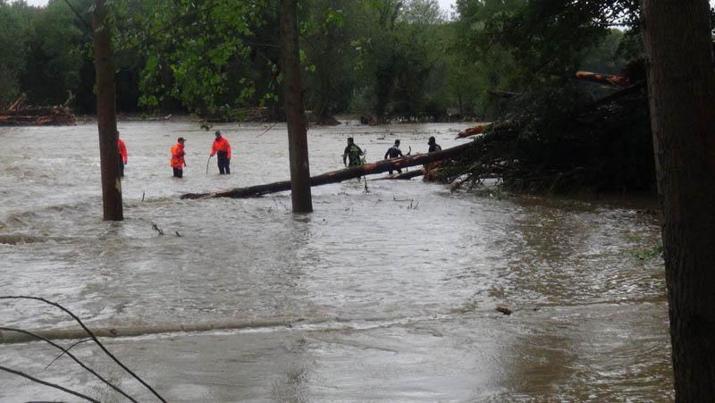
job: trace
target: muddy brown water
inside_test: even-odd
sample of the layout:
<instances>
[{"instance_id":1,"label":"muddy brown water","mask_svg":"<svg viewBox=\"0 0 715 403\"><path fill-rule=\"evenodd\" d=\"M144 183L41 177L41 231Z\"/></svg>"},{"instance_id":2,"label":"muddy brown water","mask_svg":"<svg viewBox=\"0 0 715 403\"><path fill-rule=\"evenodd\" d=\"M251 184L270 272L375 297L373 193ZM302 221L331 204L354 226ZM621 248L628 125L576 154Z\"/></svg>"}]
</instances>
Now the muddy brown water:
<instances>
[{"instance_id":1,"label":"muddy brown water","mask_svg":"<svg viewBox=\"0 0 715 403\"><path fill-rule=\"evenodd\" d=\"M233 176L219 176L212 159L209 175L204 174L212 136L189 121L119 123L130 154L123 185L126 221L119 223L101 222L97 130L92 124L60 128L0 128L0 295L37 295L62 303L96 327L284 319L296 321L294 325L186 334L151 335L107 340L108 347L171 401L521 401L668 401L673 399L663 264L655 249L660 239L656 218L632 208L596 202L450 192L444 186L413 181L371 181L354 181L314 188L314 214L294 217L287 194L244 200L180 201L181 193L224 189L288 179L286 128L255 125L221 125L234 149ZM398 137L404 151L426 152L428 136L435 136L443 148L461 143L453 137L465 124L439 124L368 127L353 124L310 130L311 171L315 174L340 167L346 136L367 149L367 160L379 159ZM123 400L65 357L45 368L58 352L40 343L0 345L0 363L107 401ZM35 303L0 303L0 324L31 329L68 328L74 324L59 312ZM0 373L0 402L74 398L9 374ZM144 402L152 397L105 358L90 342L75 346L74 353ZM178 135L187 138L187 167L184 180L171 178L168 151ZM508 317L494 310L497 304L507 304L514 312Z\"/></svg>"}]
</instances>

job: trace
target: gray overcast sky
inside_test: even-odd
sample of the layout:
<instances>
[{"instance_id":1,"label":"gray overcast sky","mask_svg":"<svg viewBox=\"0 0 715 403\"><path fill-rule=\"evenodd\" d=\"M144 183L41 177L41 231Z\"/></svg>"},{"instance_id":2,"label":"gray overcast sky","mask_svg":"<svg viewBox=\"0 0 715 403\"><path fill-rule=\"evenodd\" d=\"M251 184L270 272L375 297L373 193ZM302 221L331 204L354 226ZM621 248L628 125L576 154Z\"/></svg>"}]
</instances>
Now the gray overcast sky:
<instances>
[{"instance_id":1,"label":"gray overcast sky","mask_svg":"<svg viewBox=\"0 0 715 403\"><path fill-rule=\"evenodd\" d=\"M438 0L442 9L446 12L452 11L451 10L451 6L455 3L455 0ZM28 0L27 3L33 5L46 5L48 1L49 0Z\"/></svg>"}]
</instances>

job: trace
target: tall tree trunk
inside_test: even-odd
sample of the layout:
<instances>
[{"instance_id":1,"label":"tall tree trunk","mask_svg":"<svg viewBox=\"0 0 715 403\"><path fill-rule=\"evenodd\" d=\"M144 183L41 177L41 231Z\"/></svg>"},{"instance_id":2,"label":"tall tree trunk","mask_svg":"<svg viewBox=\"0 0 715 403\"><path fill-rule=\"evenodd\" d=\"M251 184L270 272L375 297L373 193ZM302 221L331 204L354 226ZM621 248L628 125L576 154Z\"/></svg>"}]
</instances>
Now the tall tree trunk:
<instances>
[{"instance_id":1,"label":"tall tree trunk","mask_svg":"<svg viewBox=\"0 0 715 403\"><path fill-rule=\"evenodd\" d=\"M121 182L119 172L119 157L117 143L117 132L114 69L112 61L111 34L107 19L107 11L104 0L96 0L92 19L96 78L97 115L99 138L104 220L118 221L123 220L123 212Z\"/></svg>"},{"instance_id":2,"label":"tall tree trunk","mask_svg":"<svg viewBox=\"0 0 715 403\"><path fill-rule=\"evenodd\" d=\"M291 193L293 213L306 213L313 212L311 190L307 137L299 56L299 49L297 19L297 7L296 0L281 0L281 43L283 83L284 97L289 139L289 152L291 179Z\"/></svg>"},{"instance_id":3,"label":"tall tree trunk","mask_svg":"<svg viewBox=\"0 0 715 403\"><path fill-rule=\"evenodd\" d=\"M643 29L645 46L650 60L648 73L651 120L654 142L659 193L664 214L663 235L668 293L676 400L686 402L715 402L715 80L711 40L708 0L643 0Z\"/></svg>"}]
</instances>

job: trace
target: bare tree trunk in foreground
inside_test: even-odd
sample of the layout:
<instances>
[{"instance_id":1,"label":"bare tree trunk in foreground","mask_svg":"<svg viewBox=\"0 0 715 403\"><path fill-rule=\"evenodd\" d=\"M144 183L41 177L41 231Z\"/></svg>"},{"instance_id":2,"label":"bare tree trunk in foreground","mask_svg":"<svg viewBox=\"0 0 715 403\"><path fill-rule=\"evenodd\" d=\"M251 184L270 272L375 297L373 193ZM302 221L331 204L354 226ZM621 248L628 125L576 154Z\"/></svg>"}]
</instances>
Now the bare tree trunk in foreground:
<instances>
[{"instance_id":1,"label":"bare tree trunk in foreground","mask_svg":"<svg viewBox=\"0 0 715 403\"><path fill-rule=\"evenodd\" d=\"M282 71L284 78L283 88L289 140L289 152L291 179L291 194L293 213L308 213L313 211L310 178L307 136L299 56L299 47L297 21L297 7L296 0L281 0L281 37Z\"/></svg>"},{"instance_id":2,"label":"bare tree trunk in foreground","mask_svg":"<svg viewBox=\"0 0 715 403\"><path fill-rule=\"evenodd\" d=\"M715 402L715 74L713 67L709 6L707 0L643 0L643 27L644 40L649 59L649 96L659 192L664 215L663 236L667 280L676 400L684 402Z\"/></svg>"},{"instance_id":3,"label":"bare tree trunk in foreground","mask_svg":"<svg viewBox=\"0 0 715 403\"><path fill-rule=\"evenodd\" d=\"M123 212L121 182L119 172L115 94L114 69L112 61L111 34L107 18L107 11L104 0L96 0L93 15L93 35L96 78L97 114L99 137L104 220L117 221L123 220Z\"/></svg>"}]
</instances>

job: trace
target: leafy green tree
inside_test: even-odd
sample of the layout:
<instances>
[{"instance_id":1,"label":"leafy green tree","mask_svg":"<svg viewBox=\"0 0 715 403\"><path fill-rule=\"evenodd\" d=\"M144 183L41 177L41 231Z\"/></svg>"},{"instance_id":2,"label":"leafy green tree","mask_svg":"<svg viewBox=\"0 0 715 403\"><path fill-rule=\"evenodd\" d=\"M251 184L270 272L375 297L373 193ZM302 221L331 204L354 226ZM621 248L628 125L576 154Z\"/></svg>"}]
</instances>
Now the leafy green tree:
<instances>
[{"instance_id":1,"label":"leafy green tree","mask_svg":"<svg viewBox=\"0 0 715 403\"><path fill-rule=\"evenodd\" d=\"M28 17L33 11L23 2L10 4L5 0L0 0L0 49L3 49L0 53L0 110L4 105L13 101L21 92L20 78L25 67L27 51L25 39L27 35L28 26Z\"/></svg>"},{"instance_id":2,"label":"leafy green tree","mask_svg":"<svg viewBox=\"0 0 715 403\"><path fill-rule=\"evenodd\" d=\"M89 42L89 38L78 25L77 18L64 1L58 0L53 0L33 17L28 36L28 45L27 64L22 77L23 90L27 93L29 101L36 104L61 104L71 97L80 83L80 69L86 56L85 47Z\"/></svg>"},{"instance_id":3,"label":"leafy green tree","mask_svg":"<svg viewBox=\"0 0 715 403\"><path fill-rule=\"evenodd\" d=\"M255 100L256 83L251 76L250 63L256 31L265 21L266 13L272 0L241 2L222 0L193 1L187 0L155 0L152 5L147 5L148 11L143 21L144 31L137 34L136 42L147 56L142 73L141 87L143 94L140 102L147 107L157 108L169 101L176 100L190 111L206 116L222 115L234 108L247 105L249 100Z\"/></svg>"},{"instance_id":4,"label":"leafy green tree","mask_svg":"<svg viewBox=\"0 0 715 403\"><path fill-rule=\"evenodd\" d=\"M358 28L353 22L353 17L358 10L357 3L353 0L311 0L303 4L302 43L304 55L307 107L313 111L318 122L328 122L334 114L345 111L349 106L355 81L353 71L354 61L357 55L351 43L355 37Z\"/></svg>"}]
</instances>

